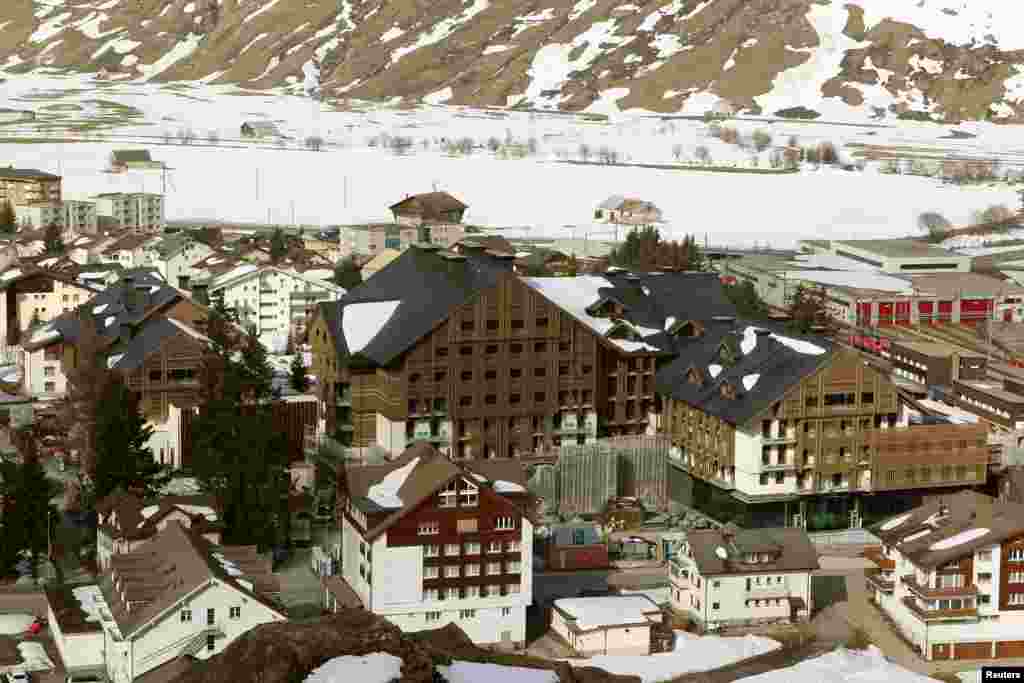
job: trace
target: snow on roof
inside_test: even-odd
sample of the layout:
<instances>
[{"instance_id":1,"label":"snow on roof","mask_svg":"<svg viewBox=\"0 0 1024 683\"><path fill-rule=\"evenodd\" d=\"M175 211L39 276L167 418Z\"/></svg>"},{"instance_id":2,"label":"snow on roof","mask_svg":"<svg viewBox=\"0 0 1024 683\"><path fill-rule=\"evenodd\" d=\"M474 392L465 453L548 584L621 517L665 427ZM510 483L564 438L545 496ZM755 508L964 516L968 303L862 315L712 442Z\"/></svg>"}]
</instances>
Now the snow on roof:
<instances>
[{"instance_id":1,"label":"snow on roof","mask_svg":"<svg viewBox=\"0 0 1024 683\"><path fill-rule=\"evenodd\" d=\"M710 364L708 367L708 371L712 378L716 378L721 372L724 367L718 364Z\"/></svg>"},{"instance_id":2,"label":"snow on roof","mask_svg":"<svg viewBox=\"0 0 1024 683\"><path fill-rule=\"evenodd\" d=\"M932 529L926 529L915 533L902 539L902 543L912 542L932 533Z\"/></svg>"},{"instance_id":3,"label":"snow on roof","mask_svg":"<svg viewBox=\"0 0 1024 683\"><path fill-rule=\"evenodd\" d=\"M97 306L93 308L93 313L96 315L101 314L108 308L109 304L103 304Z\"/></svg>"},{"instance_id":4,"label":"snow on roof","mask_svg":"<svg viewBox=\"0 0 1024 683\"><path fill-rule=\"evenodd\" d=\"M676 322L676 318L674 316L670 316L666 318L664 328L667 332Z\"/></svg>"},{"instance_id":5,"label":"snow on roof","mask_svg":"<svg viewBox=\"0 0 1024 683\"><path fill-rule=\"evenodd\" d=\"M935 543L929 546L929 550L934 551L945 550L977 539L987 535L991 530L987 528L981 527L965 530L955 535Z\"/></svg>"},{"instance_id":6,"label":"snow on roof","mask_svg":"<svg viewBox=\"0 0 1024 683\"><path fill-rule=\"evenodd\" d=\"M154 514L159 510L159 506L152 505L142 508L140 513L144 518L148 518Z\"/></svg>"},{"instance_id":7,"label":"snow on roof","mask_svg":"<svg viewBox=\"0 0 1024 683\"><path fill-rule=\"evenodd\" d=\"M755 373L746 375L742 378L742 382L744 387L746 391L750 391L756 384L760 377L760 373Z\"/></svg>"},{"instance_id":8,"label":"snow on roof","mask_svg":"<svg viewBox=\"0 0 1024 683\"><path fill-rule=\"evenodd\" d=\"M14 268L0 274L0 279L6 281L12 279L21 275L22 271L18 268Z\"/></svg>"},{"instance_id":9,"label":"snow on roof","mask_svg":"<svg viewBox=\"0 0 1024 683\"><path fill-rule=\"evenodd\" d=\"M906 522L913 515L909 514L904 514L887 521L879 528L883 531L887 531L895 528Z\"/></svg>"},{"instance_id":10,"label":"snow on roof","mask_svg":"<svg viewBox=\"0 0 1024 683\"><path fill-rule=\"evenodd\" d=\"M751 327L748 326L744 331L743 339L740 344L740 349L743 355L747 355L756 348L757 342L757 328Z\"/></svg>"},{"instance_id":11,"label":"snow on roof","mask_svg":"<svg viewBox=\"0 0 1024 683\"><path fill-rule=\"evenodd\" d=\"M30 343L37 344L59 338L61 333L50 324L44 328L36 331L30 339Z\"/></svg>"},{"instance_id":12,"label":"snow on roof","mask_svg":"<svg viewBox=\"0 0 1024 683\"><path fill-rule=\"evenodd\" d=\"M810 355L821 355L825 353L825 349L807 341L795 339L771 333L770 337L780 343L799 353ZM756 347L757 341L757 328L749 325L744 331L744 335L740 345L741 350L744 355L748 354Z\"/></svg>"},{"instance_id":13,"label":"snow on roof","mask_svg":"<svg viewBox=\"0 0 1024 683\"><path fill-rule=\"evenodd\" d=\"M116 320L116 316L111 315L107 317L104 324L105 326L109 326Z\"/></svg>"},{"instance_id":14,"label":"snow on roof","mask_svg":"<svg viewBox=\"0 0 1024 683\"><path fill-rule=\"evenodd\" d=\"M917 402L923 407L941 413L949 418L954 422L958 424L973 424L978 422L978 416L953 406L937 401L929 399L922 399Z\"/></svg>"},{"instance_id":15,"label":"snow on roof","mask_svg":"<svg viewBox=\"0 0 1024 683\"><path fill-rule=\"evenodd\" d=\"M60 259L57 257L53 257L42 260L39 265L46 267L50 266L57 262Z\"/></svg>"},{"instance_id":16,"label":"snow on roof","mask_svg":"<svg viewBox=\"0 0 1024 683\"><path fill-rule=\"evenodd\" d=\"M212 343L210 339L205 335L177 320L169 317L165 319L190 336L198 340L207 342L208 343Z\"/></svg>"},{"instance_id":17,"label":"snow on roof","mask_svg":"<svg viewBox=\"0 0 1024 683\"><path fill-rule=\"evenodd\" d=\"M560 679L555 670L508 666L498 664L469 662L456 660L449 666L437 666L438 671L448 683L479 683L484 680L490 683L557 683Z\"/></svg>"},{"instance_id":18,"label":"snow on roof","mask_svg":"<svg viewBox=\"0 0 1024 683\"><path fill-rule=\"evenodd\" d=\"M402 659L393 655L379 652L361 656L348 655L331 658L315 669L304 679L304 683L339 683L351 681L361 683L389 683L393 680L401 680Z\"/></svg>"},{"instance_id":19,"label":"snow on roof","mask_svg":"<svg viewBox=\"0 0 1024 683\"><path fill-rule=\"evenodd\" d=\"M872 272L880 272L877 267L849 258L833 254L797 254L790 263L801 269L819 269L817 268L845 271Z\"/></svg>"},{"instance_id":20,"label":"snow on roof","mask_svg":"<svg viewBox=\"0 0 1024 683\"><path fill-rule=\"evenodd\" d=\"M419 457L417 456L401 467L389 473L379 482L371 486L368 491L367 497L375 503L385 508L400 508L404 504L397 494L409 475L418 463Z\"/></svg>"},{"instance_id":21,"label":"snow on roof","mask_svg":"<svg viewBox=\"0 0 1024 683\"><path fill-rule=\"evenodd\" d=\"M847 287L857 289L867 289L892 292L912 292L912 284L906 280L892 276L874 272L808 270L794 270L785 272L785 279L790 280L800 280L826 285Z\"/></svg>"},{"instance_id":22,"label":"snow on roof","mask_svg":"<svg viewBox=\"0 0 1024 683\"><path fill-rule=\"evenodd\" d=\"M525 488L519 484L503 480L498 480L494 482L494 490L501 493L526 492Z\"/></svg>"},{"instance_id":23,"label":"snow on roof","mask_svg":"<svg viewBox=\"0 0 1024 683\"><path fill-rule=\"evenodd\" d=\"M727 550L722 546L717 546L715 549L715 553L718 558L722 560L728 560L728 555Z\"/></svg>"},{"instance_id":24,"label":"snow on roof","mask_svg":"<svg viewBox=\"0 0 1024 683\"><path fill-rule=\"evenodd\" d=\"M375 337L391 318L402 301L382 301L380 302L365 302L349 304L343 311L342 325L344 337L350 353L360 352Z\"/></svg>"},{"instance_id":25,"label":"snow on roof","mask_svg":"<svg viewBox=\"0 0 1024 683\"><path fill-rule=\"evenodd\" d=\"M559 277L526 277L522 279L526 284L599 334L603 336L615 325L617 321L593 317L585 310L600 298L599 292L600 288L610 288L614 286L602 276L585 275L571 278ZM658 351L656 347L640 342L612 339L608 340L628 352L643 350ZM660 330L630 325L642 335L657 334Z\"/></svg>"},{"instance_id":26,"label":"snow on roof","mask_svg":"<svg viewBox=\"0 0 1024 683\"><path fill-rule=\"evenodd\" d=\"M115 354L110 356L107 361L107 365L108 369L112 369L124 356L124 354Z\"/></svg>"},{"instance_id":27,"label":"snow on roof","mask_svg":"<svg viewBox=\"0 0 1024 683\"><path fill-rule=\"evenodd\" d=\"M80 236L71 244L76 246L90 241L90 238L86 236Z\"/></svg>"},{"instance_id":28,"label":"snow on roof","mask_svg":"<svg viewBox=\"0 0 1024 683\"><path fill-rule=\"evenodd\" d=\"M646 613L658 611L658 606L645 596L611 596L607 597L595 597L558 599L554 603L557 608L575 619L577 627L582 630L587 630L624 624L642 623L647 621Z\"/></svg>"},{"instance_id":29,"label":"snow on roof","mask_svg":"<svg viewBox=\"0 0 1024 683\"><path fill-rule=\"evenodd\" d=\"M98 585L93 584L91 585L81 586L73 589L72 594L78 601L83 612L87 614L85 621L90 622L98 622L102 621L102 611L106 608L106 604Z\"/></svg>"},{"instance_id":30,"label":"snow on roof","mask_svg":"<svg viewBox=\"0 0 1024 683\"><path fill-rule=\"evenodd\" d=\"M212 508L208 506L181 504L175 504L175 507L181 510L191 516L201 515L210 521L216 521L218 517L216 511Z\"/></svg>"}]
</instances>

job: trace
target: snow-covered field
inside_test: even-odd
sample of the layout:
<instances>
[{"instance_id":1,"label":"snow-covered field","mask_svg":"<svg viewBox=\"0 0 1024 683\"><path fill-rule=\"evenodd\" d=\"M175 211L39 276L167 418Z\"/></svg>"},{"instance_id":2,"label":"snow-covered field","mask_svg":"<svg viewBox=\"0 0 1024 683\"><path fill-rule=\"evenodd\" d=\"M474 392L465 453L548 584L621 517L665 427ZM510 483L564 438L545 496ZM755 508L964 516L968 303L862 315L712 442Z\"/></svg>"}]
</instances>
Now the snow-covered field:
<instances>
[{"instance_id":1,"label":"snow-covered field","mask_svg":"<svg viewBox=\"0 0 1024 683\"><path fill-rule=\"evenodd\" d=\"M402 659L386 653L374 653L366 656L343 656L330 659L306 677L305 683L388 683L400 679ZM558 677L554 671L459 661L453 661L450 666L437 666L438 670L449 683L557 683Z\"/></svg>"},{"instance_id":2,"label":"snow-covered field","mask_svg":"<svg viewBox=\"0 0 1024 683\"><path fill-rule=\"evenodd\" d=\"M772 671L743 679L745 683L934 683L935 679L908 670L887 660L878 648L871 646L865 651L838 649L820 657L804 661L792 667Z\"/></svg>"},{"instance_id":3,"label":"snow-covered field","mask_svg":"<svg viewBox=\"0 0 1024 683\"><path fill-rule=\"evenodd\" d=\"M615 674L640 676L642 683L655 683L671 679L690 672L708 671L772 651L782 646L777 641L759 636L748 635L741 637L695 636L684 631L676 631L676 644L673 652L648 655L598 655L585 660L584 665L597 667ZM580 660L569 660L574 664L580 664Z\"/></svg>"},{"instance_id":4,"label":"snow-covered field","mask_svg":"<svg viewBox=\"0 0 1024 683\"><path fill-rule=\"evenodd\" d=\"M466 222L510 229L507 236L611 236L610 229L592 224L593 208L611 194L633 195L656 203L667 217L662 233L675 238L691 233L717 246L740 246L769 240L777 247L793 246L802 238L879 238L914 234L919 212L939 210L956 225L968 225L972 212L994 204L1019 205L1014 187L1008 185L952 187L931 178L883 175L872 164L863 172L805 168L799 175L775 176L560 164L558 158L580 159L585 144L594 160L600 147L612 148L626 162L668 164L690 161L699 145L706 146L716 165L749 165L754 152L713 138L702 121L619 116L607 122L555 114L484 111L430 105L404 111L357 103L359 110L341 112L307 98L275 92L254 93L229 86L206 84L92 83L85 76L11 75L0 95L0 107L33 109L40 113L40 122L0 126L0 136L60 136L60 127L97 116L97 100L135 107L142 116L117 128L116 137L102 142L25 144L0 143L0 157L17 166L36 167L63 175L65 194L72 197L107 191L159 191L164 183L158 171L106 174L102 172L111 149L144 146L168 166L167 218L281 222L290 221L293 201L297 223L326 225L390 219L387 207L403 195L439 188L451 192L469 205ZM998 157L1006 168L1024 168L1024 138L1015 127L976 123L957 126L976 138L949 140L950 126L905 122L890 127L838 126L822 122L774 122L740 118L732 124L746 137L758 128L769 131L777 147L796 134L802 146L828 140L840 147L849 142L908 146L964 156ZM161 144L164 137L189 128L201 143L211 131L223 140L237 139L242 120L273 120L290 139L282 150L266 143L231 149ZM505 161L482 149L467 158L444 155L440 141L460 138L537 141L536 156ZM401 156L367 143L382 134L413 138L412 152ZM300 142L312 134L325 138L324 152L302 151ZM68 119L46 121L54 104L80 106L82 111L59 111ZM771 148L756 155L760 166L767 169Z\"/></svg>"}]
</instances>

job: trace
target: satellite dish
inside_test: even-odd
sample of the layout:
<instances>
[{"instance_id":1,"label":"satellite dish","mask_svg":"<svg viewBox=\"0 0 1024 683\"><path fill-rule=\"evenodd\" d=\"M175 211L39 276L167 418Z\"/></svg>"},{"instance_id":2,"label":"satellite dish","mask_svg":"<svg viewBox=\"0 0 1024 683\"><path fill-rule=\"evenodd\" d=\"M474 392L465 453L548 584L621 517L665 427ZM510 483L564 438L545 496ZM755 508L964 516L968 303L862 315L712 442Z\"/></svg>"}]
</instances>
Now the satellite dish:
<instances>
[{"instance_id":1,"label":"satellite dish","mask_svg":"<svg viewBox=\"0 0 1024 683\"><path fill-rule=\"evenodd\" d=\"M728 554L726 550L723 546L717 546L715 550L716 556L723 561L728 559Z\"/></svg>"}]
</instances>

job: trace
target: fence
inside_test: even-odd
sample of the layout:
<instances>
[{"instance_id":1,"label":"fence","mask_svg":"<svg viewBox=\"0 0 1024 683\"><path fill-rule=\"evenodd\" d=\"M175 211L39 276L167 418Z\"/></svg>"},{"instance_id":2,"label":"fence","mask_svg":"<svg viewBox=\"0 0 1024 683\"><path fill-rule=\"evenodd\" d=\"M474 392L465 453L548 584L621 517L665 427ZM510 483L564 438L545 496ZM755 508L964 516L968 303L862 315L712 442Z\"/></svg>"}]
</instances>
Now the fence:
<instances>
[{"instance_id":1,"label":"fence","mask_svg":"<svg viewBox=\"0 0 1024 683\"><path fill-rule=\"evenodd\" d=\"M808 534L813 544L820 546L843 545L877 545L881 543L880 539L870 532L864 529L847 529L847 530L823 532L816 532Z\"/></svg>"}]
</instances>

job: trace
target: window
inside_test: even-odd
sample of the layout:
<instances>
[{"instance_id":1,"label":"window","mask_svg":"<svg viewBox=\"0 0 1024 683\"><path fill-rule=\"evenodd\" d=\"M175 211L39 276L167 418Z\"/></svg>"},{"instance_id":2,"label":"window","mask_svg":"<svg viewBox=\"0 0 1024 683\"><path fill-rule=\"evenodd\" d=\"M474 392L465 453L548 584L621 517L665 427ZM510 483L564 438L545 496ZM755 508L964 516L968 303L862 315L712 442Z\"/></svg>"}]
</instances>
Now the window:
<instances>
[{"instance_id":1,"label":"window","mask_svg":"<svg viewBox=\"0 0 1024 683\"><path fill-rule=\"evenodd\" d=\"M215 648L215 636L211 634L206 636L206 647L208 652L213 652Z\"/></svg>"},{"instance_id":2,"label":"window","mask_svg":"<svg viewBox=\"0 0 1024 683\"><path fill-rule=\"evenodd\" d=\"M474 564L468 564L464 565L467 577L476 577L480 575L480 564Z\"/></svg>"},{"instance_id":3,"label":"window","mask_svg":"<svg viewBox=\"0 0 1024 683\"><path fill-rule=\"evenodd\" d=\"M454 480L442 490L439 495L439 507L456 507L457 488L457 484Z\"/></svg>"},{"instance_id":4,"label":"window","mask_svg":"<svg viewBox=\"0 0 1024 683\"><path fill-rule=\"evenodd\" d=\"M500 562L488 562L486 566L486 571L487 575L497 575L501 574L501 567Z\"/></svg>"},{"instance_id":5,"label":"window","mask_svg":"<svg viewBox=\"0 0 1024 683\"><path fill-rule=\"evenodd\" d=\"M460 485L459 495L460 497L460 504L465 507L474 507L478 505L478 488L474 485L467 481L462 481ZM476 519L473 520L475 532Z\"/></svg>"},{"instance_id":6,"label":"window","mask_svg":"<svg viewBox=\"0 0 1024 683\"><path fill-rule=\"evenodd\" d=\"M565 363L559 364L558 373L559 376L567 376L569 373L569 364Z\"/></svg>"},{"instance_id":7,"label":"window","mask_svg":"<svg viewBox=\"0 0 1024 683\"><path fill-rule=\"evenodd\" d=\"M499 321L494 319L489 319L486 323L486 329L490 331L494 331L499 329Z\"/></svg>"},{"instance_id":8,"label":"window","mask_svg":"<svg viewBox=\"0 0 1024 683\"><path fill-rule=\"evenodd\" d=\"M720 603L718 602L713 602L712 605L712 609L714 610L718 610L720 607Z\"/></svg>"},{"instance_id":9,"label":"window","mask_svg":"<svg viewBox=\"0 0 1024 683\"><path fill-rule=\"evenodd\" d=\"M504 516L496 517L495 524L495 528L499 530L510 530L515 529L515 521L513 517Z\"/></svg>"},{"instance_id":10,"label":"window","mask_svg":"<svg viewBox=\"0 0 1024 683\"><path fill-rule=\"evenodd\" d=\"M445 578L459 578L460 574L460 569L458 565L446 565L444 569L445 569Z\"/></svg>"},{"instance_id":11,"label":"window","mask_svg":"<svg viewBox=\"0 0 1024 683\"><path fill-rule=\"evenodd\" d=\"M472 609L467 609L465 610L460 610L459 615L461 619L466 619L475 618L476 614L476 610Z\"/></svg>"},{"instance_id":12,"label":"window","mask_svg":"<svg viewBox=\"0 0 1024 683\"><path fill-rule=\"evenodd\" d=\"M510 345L510 350L512 354L518 354L522 353L523 349L523 345L520 343L514 343Z\"/></svg>"},{"instance_id":13,"label":"window","mask_svg":"<svg viewBox=\"0 0 1024 683\"><path fill-rule=\"evenodd\" d=\"M434 382L440 382L444 380L446 375L446 370L438 370L440 371L435 371L434 376Z\"/></svg>"},{"instance_id":14,"label":"window","mask_svg":"<svg viewBox=\"0 0 1024 683\"><path fill-rule=\"evenodd\" d=\"M448 357L448 347L438 347L435 352L437 357Z\"/></svg>"},{"instance_id":15,"label":"window","mask_svg":"<svg viewBox=\"0 0 1024 683\"><path fill-rule=\"evenodd\" d=\"M534 353L542 353L546 352L547 348L546 342L536 342L534 345Z\"/></svg>"},{"instance_id":16,"label":"window","mask_svg":"<svg viewBox=\"0 0 1024 683\"><path fill-rule=\"evenodd\" d=\"M592 370L592 365L585 365L587 364L581 366L581 371L583 375L587 375L591 374Z\"/></svg>"},{"instance_id":17,"label":"window","mask_svg":"<svg viewBox=\"0 0 1024 683\"><path fill-rule=\"evenodd\" d=\"M215 608L207 608L207 625L214 625L215 621Z\"/></svg>"},{"instance_id":18,"label":"window","mask_svg":"<svg viewBox=\"0 0 1024 683\"><path fill-rule=\"evenodd\" d=\"M480 595L479 586L467 586L465 589L465 596L468 598L478 598Z\"/></svg>"},{"instance_id":19,"label":"window","mask_svg":"<svg viewBox=\"0 0 1024 683\"><path fill-rule=\"evenodd\" d=\"M426 566L425 565L423 579L435 579L439 578L439 568L436 566Z\"/></svg>"},{"instance_id":20,"label":"window","mask_svg":"<svg viewBox=\"0 0 1024 683\"><path fill-rule=\"evenodd\" d=\"M760 485L765 486L769 484L769 475L764 473L760 475L759 480Z\"/></svg>"},{"instance_id":21,"label":"window","mask_svg":"<svg viewBox=\"0 0 1024 683\"><path fill-rule=\"evenodd\" d=\"M439 534L440 528L439 522L435 521L423 522L418 525L418 535L434 535Z\"/></svg>"},{"instance_id":22,"label":"window","mask_svg":"<svg viewBox=\"0 0 1024 683\"><path fill-rule=\"evenodd\" d=\"M460 544L454 543L449 543L444 545L444 554L447 556L457 556L461 553L461 548Z\"/></svg>"},{"instance_id":23,"label":"window","mask_svg":"<svg viewBox=\"0 0 1024 683\"><path fill-rule=\"evenodd\" d=\"M478 542L470 542L464 544L463 549L463 553L466 555L479 555L481 551L481 544Z\"/></svg>"},{"instance_id":24,"label":"window","mask_svg":"<svg viewBox=\"0 0 1024 683\"><path fill-rule=\"evenodd\" d=\"M435 622L441 619L442 612L438 611L429 611L425 613L425 620L428 622Z\"/></svg>"},{"instance_id":25,"label":"window","mask_svg":"<svg viewBox=\"0 0 1024 683\"><path fill-rule=\"evenodd\" d=\"M510 404L515 405L521 403L521 395L517 393L512 393L514 394L510 394Z\"/></svg>"},{"instance_id":26,"label":"window","mask_svg":"<svg viewBox=\"0 0 1024 683\"><path fill-rule=\"evenodd\" d=\"M180 611L180 621L183 623L192 621L192 611L187 609Z\"/></svg>"},{"instance_id":27,"label":"window","mask_svg":"<svg viewBox=\"0 0 1024 683\"><path fill-rule=\"evenodd\" d=\"M485 380L495 380L497 377L497 370L487 370L485 373Z\"/></svg>"},{"instance_id":28,"label":"window","mask_svg":"<svg viewBox=\"0 0 1024 683\"><path fill-rule=\"evenodd\" d=\"M522 374L522 370L519 368L510 368L510 377L514 379L516 378L520 378Z\"/></svg>"},{"instance_id":29,"label":"window","mask_svg":"<svg viewBox=\"0 0 1024 683\"><path fill-rule=\"evenodd\" d=\"M429 589L424 589L423 594L423 601L435 601L439 599L438 589L431 588ZM437 613L438 615L441 613Z\"/></svg>"},{"instance_id":30,"label":"window","mask_svg":"<svg viewBox=\"0 0 1024 683\"><path fill-rule=\"evenodd\" d=\"M717 581L717 580L713 582L713 588L717 588L716 589L721 587L721 585L720 581Z\"/></svg>"},{"instance_id":31,"label":"window","mask_svg":"<svg viewBox=\"0 0 1024 683\"><path fill-rule=\"evenodd\" d=\"M874 400L873 392L862 392L861 396L861 400L862 404L873 404Z\"/></svg>"},{"instance_id":32,"label":"window","mask_svg":"<svg viewBox=\"0 0 1024 683\"><path fill-rule=\"evenodd\" d=\"M539 328L546 328L549 321L547 317L538 317L536 320L536 326Z\"/></svg>"},{"instance_id":33,"label":"window","mask_svg":"<svg viewBox=\"0 0 1024 683\"><path fill-rule=\"evenodd\" d=\"M515 574L520 573L521 569L521 564L519 560L506 562L506 574Z\"/></svg>"},{"instance_id":34,"label":"window","mask_svg":"<svg viewBox=\"0 0 1024 683\"><path fill-rule=\"evenodd\" d=\"M412 385L413 384L417 383L421 377L419 373L411 373L409 376L409 381Z\"/></svg>"},{"instance_id":35,"label":"window","mask_svg":"<svg viewBox=\"0 0 1024 683\"><path fill-rule=\"evenodd\" d=\"M514 541L507 541L505 544L505 552L507 553L520 552L520 541L516 540Z\"/></svg>"},{"instance_id":36,"label":"window","mask_svg":"<svg viewBox=\"0 0 1024 683\"><path fill-rule=\"evenodd\" d=\"M546 398L545 392L535 392L535 396L534 399L536 403L541 403L545 402Z\"/></svg>"},{"instance_id":37,"label":"window","mask_svg":"<svg viewBox=\"0 0 1024 683\"><path fill-rule=\"evenodd\" d=\"M472 346L460 346L460 356L468 356L472 355Z\"/></svg>"},{"instance_id":38,"label":"window","mask_svg":"<svg viewBox=\"0 0 1024 683\"><path fill-rule=\"evenodd\" d=\"M240 619L240 610L241 610L240 606L234 606L229 608L229 619Z\"/></svg>"},{"instance_id":39,"label":"window","mask_svg":"<svg viewBox=\"0 0 1024 683\"><path fill-rule=\"evenodd\" d=\"M520 583L511 583L506 585L506 592L509 594L519 594L521 591L521 587Z\"/></svg>"},{"instance_id":40,"label":"window","mask_svg":"<svg viewBox=\"0 0 1024 683\"><path fill-rule=\"evenodd\" d=\"M496 394L489 394L485 396L485 405L496 405L497 401L497 397Z\"/></svg>"},{"instance_id":41,"label":"window","mask_svg":"<svg viewBox=\"0 0 1024 683\"><path fill-rule=\"evenodd\" d=\"M502 553L501 541L490 541L488 545L488 553Z\"/></svg>"},{"instance_id":42,"label":"window","mask_svg":"<svg viewBox=\"0 0 1024 683\"><path fill-rule=\"evenodd\" d=\"M534 377L546 377L546 367L535 367L534 370Z\"/></svg>"},{"instance_id":43,"label":"window","mask_svg":"<svg viewBox=\"0 0 1024 683\"><path fill-rule=\"evenodd\" d=\"M440 545L425 545L424 548L424 557L438 557L440 554Z\"/></svg>"},{"instance_id":44,"label":"window","mask_svg":"<svg viewBox=\"0 0 1024 683\"><path fill-rule=\"evenodd\" d=\"M472 396L462 396L459 400L460 407L470 407L472 404Z\"/></svg>"},{"instance_id":45,"label":"window","mask_svg":"<svg viewBox=\"0 0 1024 683\"><path fill-rule=\"evenodd\" d=\"M501 609L501 616L505 617L510 616L512 611L510 607L504 607L502 608Z\"/></svg>"},{"instance_id":46,"label":"window","mask_svg":"<svg viewBox=\"0 0 1024 683\"><path fill-rule=\"evenodd\" d=\"M778 484L784 484L784 472L779 472L775 473L775 483Z\"/></svg>"},{"instance_id":47,"label":"window","mask_svg":"<svg viewBox=\"0 0 1024 683\"><path fill-rule=\"evenodd\" d=\"M460 376L461 381L472 381L472 371L463 371Z\"/></svg>"},{"instance_id":48,"label":"window","mask_svg":"<svg viewBox=\"0 0 1024 683\"><path fill-rule=\"evenodd\" d=\"M476 533L478 530L478 522L476 518L471 518L469 519L459 519L457 522L457 533Z\"/></svg>"},{"instance_id":49,"label":"window","mask_svg":"<svg viewBox=\"0 0 1024 683\"><path fill-rule=\"evenodd\" d=\"M474 330L475 326L474 321L470 320L465 320L461 322L461 330L464 332L470 332Z\"/></svg>"},{"instance_id":50,"label":"window","mask_svg":"<svg viewBox=\"0 0 1024 683\"><path fill-rule=\"evenodd\" d=\"M524 329L525 325L523 319L513 319L511 322L511 328L514 330L520 330Z\"/></svg>"}]
</instances>

